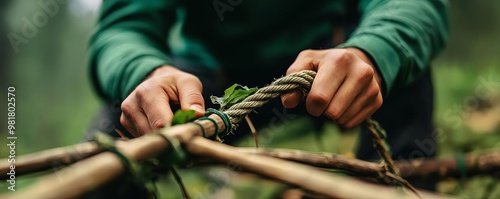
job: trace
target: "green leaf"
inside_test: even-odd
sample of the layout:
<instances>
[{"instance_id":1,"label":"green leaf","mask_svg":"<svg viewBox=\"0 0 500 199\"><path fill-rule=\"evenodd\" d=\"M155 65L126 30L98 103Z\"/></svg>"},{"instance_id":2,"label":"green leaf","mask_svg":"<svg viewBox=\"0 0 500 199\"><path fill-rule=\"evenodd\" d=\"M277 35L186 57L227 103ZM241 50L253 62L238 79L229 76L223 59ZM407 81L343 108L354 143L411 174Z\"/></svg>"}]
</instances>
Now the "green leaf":
<instances>
[{"instance_id":1,"label":"green leaf","mask_svg":"<svg viewBox=\"0 0 500 199\"><path fill-rule=\"evenodd\" d=\"M188 122L194 119L195 117L195 111L193 110L181 111L183 110L179 110L175 112L172 122L172 126L179 124L183 124Z\"/></svg>"},{"instance_id":2,"label":"green leaf","mask_svg":"<svg viewBox=\"0 0 500 199\"><path fill-rule=\"evenodd\" d=\"M236 88L237 88L238 84L233 84L233 85L225 90L224 93L223 99L225 100L232 95L232 94Z\"/></svg>"},{"instance_id":3,"label":"green leaf","mask_svg":"<svg viewBox=\"0 0 500 199\"><path fill-rule=\"evenodd\" d=\"M221 97L214 96L210 96L210 97L212 104L217 104L221 105L221 108L223 103L224 105L224 99Z\"/></svg>"},{"instance_id":4,"label":"green leaf","mask_svg":"<svg viewBox=\"0 0 500 199\"><path fill-rule=\"evenodd\" d=\"M230 87L224 91L224 95L223 97L211 96L212 103L221 105L221 110L227 109L235 104L236 104L242 101L247 97L252 94L256 92L258 88L256 87L250 88L236 84L235 84Z\"/></svg>"}]
</instances>

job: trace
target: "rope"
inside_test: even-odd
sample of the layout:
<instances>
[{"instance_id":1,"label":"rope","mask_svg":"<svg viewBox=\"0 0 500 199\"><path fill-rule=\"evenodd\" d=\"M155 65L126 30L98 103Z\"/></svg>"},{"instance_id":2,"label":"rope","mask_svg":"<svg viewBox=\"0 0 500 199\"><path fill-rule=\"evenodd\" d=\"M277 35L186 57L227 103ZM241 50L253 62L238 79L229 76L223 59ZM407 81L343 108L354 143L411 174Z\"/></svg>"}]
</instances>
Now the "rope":
<instances>
[{"instance_id":1,"label":"rope","mask_svg":"<svg viewBox=\"0 0 500 199\"><path fill-rule=\"evenodd\" d=\"M269 85L259 89L253 94L249 96L242 101L233 105L228 109L222 112L214 109L207 109L207 115L197 120L209 120L215 125L215 137L220 140L219 135L225 136L231 134L232 131L243 118L255 109L262 106L271 100L291 91L300 90L306 94L310 89L316 74L314 71L307 70L285 76L275 80ZM400 185L408 187L418 195L413 187L407 181L400 177L399 172L396 168L392 159L390 150L385 140L386 136L384 131L377 122L369 118L365 121L372 135L374 143L374 147L383 160L382 163L386 171L383 175L394 180ZM96 134L96 142L105 149L116 154L120 159L125 167L132 173L134 181L138 184L146 185L152 180L145 177L143 169L139 164L129 159L114 147L114 141L110 137L103 134ZM169 153L166 157L171 158L167 162L169 165L181 162L185 159L185 155L181 148L179 141L163 133L158 134L173 146ZM219 132L217 123L207 116L215 114L222 118L225 125L224 131ZM203 127L199 123L198 125L203 131L204 136L206 137ZM184 197L190 197L185 194Z\"/></svg>"},{"instance_id":2,"label":"rope","mask_svg":"<svg viewBox=\"0 0 500 199\"><path fill-rule=\"evenodd\" d=\"M154 183L157 177L157 176L153 171L142 164L132 159L130 159L117 149L115 145L115 140L107 134L101 132L97 132L99 133L94 134L93 141L96 142L99 147L116 155L121 161L123 166L131 175L130 179L132 180L135 185L144 190L148 193L150 197L154 198L158 198L158 192L157 188Z\"/></svg>"},{"instance_id":3,"label":"rope","mask_svg":"<svg viewBox=\"0 0 500 199\"><path fill-rule=\"evenodd\" d=\"M316 74L317 73L313 71L306 70L286 76L277 79L269 85L265 87L259 89L253 94L249 96L245 99L239 103L235 104L225 111L224 112L229 116L230 120L234 127L248 114L253 111L253 110L262 106L271 100L278 97L283 94L299 89L305 91L309 90Z\"/></svg>"},{"instance_id":4,"label":"rope","mask_svg":"<svg viewBox=\"0 0 500 199\"><path fill-rule=\"evenodd\" d=\"M186 157L186 155L178 139L175 138L168 135L169 134L157 132L156 134L163 138L165 141L169 143L170 147L166 152L166 154L162 160L163 162L168 164L169 165L178 164L185 161Z\"/></svg>"},{"instance_id":5,"label":"rope","mask_svg":"<svg viewBox=\"0 0 500 199\"><path fill-rule=\"evenodd\" d=\"M384 163L385 170L398 176L399 176L399 172L397 168L394 164L394 162L391 156L391 152L388 145L385 141L386 135L385 130L382 129L378 123L370 118L366 120L366 122L369 130L372 135L372 136L374 147L377 151L379 155L382 159Z\"/></svg>"},{"instance_id":6,"label":"rope","mask_svg":"<svg viewBox=\"0 0 500 199\"><path fill-rule=\"evenodd\" d=\"M382 166L384 167L385 173L381 175L384 175L389 179L393 180L393 182L401 187L406 187L415 194L418 198L422 198L416 189L407 181L403 179L400 175L399 171L395 165L393 160L391 156L391 152L389 146L386 142L385 139L387 135L384 129L380 126L378 122L369 118L365 122L372 136L373 141L373 145L379 155L382 159Z\"/></svg>"},{"instance_id":7,"label":"rope","mask_svg":"<svg viewBox=\"0 0 500 199\"><path fill-rule=\"evenodd\" d=\"M171 147L161 159L153 159L146 161L140 162L130 159L116 148L114 139L108 135L103 133L96 133L93 139L101 148L114 154L118 157L127 171L131 174L130 178L135 185L144 190L149 194L149 197L158 198L158 190L155 183L159 176L165 171L170 171L180 188L184 199L188 199L190 198L181 179L173 166L170 165L181 163L186 159L186 155L182 149L180 142L178 140L163 133L157 132L156 134L165 139L169 143ZM167 170L162 167L168 166Z\"/></svg>"},{"instance_id":8,"label":"rope","mask_svg":"<svg viewBox=\"0 0 500 199\"><path fill-rule=\"evenodd\" d=\"M306 94L310 89L316 75L315 71L306 70L286 76L277 79L269 85L259 89L253 94L249 96L239 103L235 104L225 111L224 112L229 118L229 119L234 129L240 121L253 110L262 106L271 100L291 91L301 90ZM382 129L378 123L370 118L368 118L365 123L370 131L372 136L375 148L382 159L382 164L386 172L383 175L390 177L398 184L408 188L420 197L415 188L400 176L398 171L391 156L391 152L388 145L385 141L386 135L385 131Z\"/></svg>"},{"instance_id":9,"label":"rope","mask_svg":"<svg viewBox=\"0 0 500 199\"><path fill-rule=\"evenodd\" d=\"M236 126L237 123L235 123L230 120L230 116L228 116L228 114L212 108L208 108L206 111L206 118L211 119L211 118L207 117L211 115L211 114L215 114L219 116L223 121L225 125L225 128L223 132L219 132L218 130L218 126L215 122L215 128L216 128L215 132L216 138L217 140L222 142L222 140L220 138L219 134L222 134L222 136L226 136L227 135L232 134L233 126Z\"/></svg>"}]
</instances>

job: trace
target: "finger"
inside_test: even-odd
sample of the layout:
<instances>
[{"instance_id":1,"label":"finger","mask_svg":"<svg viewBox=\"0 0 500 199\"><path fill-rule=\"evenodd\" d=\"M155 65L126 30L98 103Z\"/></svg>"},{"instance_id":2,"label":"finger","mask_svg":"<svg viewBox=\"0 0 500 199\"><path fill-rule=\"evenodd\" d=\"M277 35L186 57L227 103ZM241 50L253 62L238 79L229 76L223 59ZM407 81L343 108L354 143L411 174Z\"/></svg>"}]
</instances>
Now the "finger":
<instances>
[{"instance_id":1,"label":"finger","mask_svg":"<svg viewBox=\"0 0 500 199\"><path fill-rule=\"evenodd\" d=\"M194 76L186 76L185 78L179 79L178 85L179 99L182 110L194 110L197 117L203 116L205 113L205 109L204 100L202 94L202 85L199 79Z\"/></svg>"},{"instance_id":2,"label":"finger","mask_svg":"<svg viewBox=\"0 0 500 199\"><path fill-rule=\"evenodd\" d=\"M144 112L140 109L136 99L135 98L129 99L131 100L126 99L122 105L122 112L123 120L121 117L121 121L123 121L122 125L128 130L133 131L130 133L137 137L150 132L152 131L152 129Z\"/></svg>"},{"instance_id":3,"label":"finger","mask_svg":"<svg viewBox=\"0 0 500 199\"><path fill-rule=\"evenodd\" d=\"M333 120L337 120L343 115L345 111L351 104L356 96L364 90L369 85L373 78L373 70L369 67L357 66L353 65L347 67L356 67L356 69L351 69L351 74L347 74L346 78L338 90L334 95L332 99L333 106L329 107L329 109L325 111L324 115Z\"/></svg>"},{"instance_id":4,"label":"finger","mask_svg":"<svg viewBox=\"0 0 500 199\"><path fill-rule=\"evenodd\" d=\"M159 92L158 91L159 95L154 95L142 102L142 108L148 120L148 122L153 130L163 128L170 125L173 117L173 114L169 103L169 99L165 92Z\"/></svg>"},{"instance_id":5,"label":"finger","mask_svg":"<svg viewBox=\"0 0 500 199\"><path fill-rule=\"evenodd\" d=\"M313 50L303 50L298 54L296 59L291 65L288 69L286 73L288 75L299 72L305 70L312 70L316 71L317 65L322 55L321 51ZM302 93L297 91L292 93L286 94L281 97L282 103L285 108L293 108L297 106L301 100L302 96Z\"/></svg>"},{"instance_id":6,"label":"finger","mask_svg":"<svg viewBox=\"0 0 500 199\"><path fill-rule=\"evenodd\" d=\"M148 81L150 82L139 85L131 96L132 96L131 100L132 102L137 101L137 106L132 107L133 109L137 108L141 109L139 111L135 110L135 115L130 114L125 116L129 117L139 133L148 133L154 130L168 126L171 122L173 115L170 107L169 100L170 102L169 96L165 90L159 85L154 81ZM141 115L145 115L147 126L143 121ZM133 120L137 118L137 119L141 123L137 123Z\"/></svg>"},{"instance_id":7,"label":"finger","mask_svg":"<svg viewBox=\"0 0 500 199\"><path fill-rule=\"evenodd\" d=\"M376 99L378 94L380 91L378 87L378 84L377 86L375 80L373 80L371 86L369 86L359 94L357 95L353 101L340 117L337 121L340 125L343 125L350 120L359 112L360 112L362 108L371 103Z\"/></svg>"},{"instance_id":8,"label":"finger","mask_svg":"<svg viewBox=\"0 0 500 199\"><path fill-rule=\"evenodd\" d=\"M150 125L146 115L142 112L137 112L136 114L130 115L125 115L130 122L131 120L131 123L136 130L139 135L140 136L145 134L150 133L153 131Z\"/></svg>"},{"instance_id":9,"label":"finger","mask_svg":"<svg viewBox=\"0 0 500 199\"><path fill-rule=\"evenodd\" d=\"M124 114L121 114L120 118L120 122L121 124L132 136L137 137L141 136L141 134L139 134L135 128L127 118Z\"/></svg>"},{"instance_id":10,"label":"finger","mask_svg":"<svg viewBox=\"0 0 500 199\"><path fill-rule=\"evenodd\" d=\"M299 72L303 70L312 70L316 71L318 65L323 55L322 51L314 50L303 50L298 54L296 59L288 69L286 73L286 75L288 75Z\"/></svg>"},{"instance_id":11,"label":"finger","mask_svg":"<svg viewBox=\"0 0 500 199\"><path fill-rule=\"evenodd\" d=\"M282 95L281 98L282 103L285 108L293 108L297 106L300 102L301 97L302 93L299 91L292 91L294 92L287 93ZM298 96L300 97L297 97Z\"/></svg>"},{"instance_id":12,"label":"finger","mask_svg":"<svg viewBox=\"0 0 500 199\"><path fill-rule=\"evenodd\" d=\"M137 125L135 118L134 120L130 117L123 114L122 114L120 118L120 122L121 122L123 127L132 135L135 137L139 137L147 133L152 131L147 122L147 119L145 115L142 115L141 117L143 122L140 123L145 124L147 125L138 125Z\"/></svg>"},{"instance_id":13,"label":"finger","mask_svg":"<svg viewBox=\"0 0 500 199\"><path fill-rule=\"evenodd\" d=\"M350 128L354 127L358 125L363 121L365 120L378 110L381 106L383 102L382 98L382 94L379 92L375 100L370 104L369 104L365 107L353 117L348 121L345 123L344 127L349 128Z\"/></svg>"},{"instance_id":14,"label":"finger","mask_svg":"<svg viewBox=\"0 0 500 199\"><path fill-rule=\"evenodd\" d=\"M311 115L316 116L320 116L325 110L332 102L332 98L337 92L345 80L347 74L344 68L348 68L342 65L345 63L336 62L332 63L327 61L322 63L318 67L317 75L314 80L306 101L306 106L307 110Z\"/></svg>"}]
</instances>

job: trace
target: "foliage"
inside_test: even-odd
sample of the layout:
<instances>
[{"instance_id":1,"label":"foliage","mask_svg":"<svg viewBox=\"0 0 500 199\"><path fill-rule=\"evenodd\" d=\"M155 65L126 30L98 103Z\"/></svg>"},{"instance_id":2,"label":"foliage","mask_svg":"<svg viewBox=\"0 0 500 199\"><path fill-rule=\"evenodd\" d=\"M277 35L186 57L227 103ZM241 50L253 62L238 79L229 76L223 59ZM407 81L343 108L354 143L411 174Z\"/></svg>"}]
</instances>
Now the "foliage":
<instances>
[{"instance_id":1,"label":"foliage","mask_svg":"<svg viewBox=\"0 0 500 199\"><path fill-rule=\"evenodd\" d=\"M225 90L224 92L224 96L222 97L211 96L212 103L221 105L221 110L224 110L229 108L235 104L240 102L250 95L256 92L258 88L257 87L249 88L246 86L242 86L238 84L235 84Z\"/></svg>"},{"instance_id":2,"label":"foliage","mask_svg":"<svg viewBox=\"0 0 500 199\"><path fill-rule=\"evenodd\" d=\"M39 29L39 33L26 44L22 45L19 53L11 57L11 63L6 66L8 73L6 83L16 86L19 93L17 118L19 137L19 143L16 148L19 155L59 146L77 143L83 139L82 131L88 129L88 125L100 108L99 100L90 86L85 60L85 51L90 33L96 21L96 14L80 17L72 14L75 10L73 5L71 9L61 7L61 12L50 20L47 26ZM452 155L458 151L468 151L488 147L500 147L500 127L488 133L479 134L471 132L466 126L468 115L456 113L455 105L465 105L469 96L474 96L475 91L481 84L477 77L492 75L496 78L500 76L498 53L500 45L494 44L500 32L500 13L494 10L500 6L500 1L491 0L485 1L455 0L450 5L451 35L447 48L436 60L433 65L436 104L435 115L436 126L445 134L447 139L439 142L438 155ZM352 153L349 146L356 144L354 133L339 134L337 128L332 125L322 128L326 131L321 140L327 148L319 149L314 143L314 138L311 134L312 122L303 120L298 120L281 127L266 128L260 132L260 144L264 147L291 148L312 151L325 151L344 154ZM19 31L22 17L31 18L39 7L31 1L11 1L9 6L5 9L5 17L13 27L9 31ZM471 198L479 198L482 194L486 183L492 180L492 176L486 176L481 179L467 179L464 187L457 186L455 181L449 186L439 190ZM207 183L206 177L211 171L204 170L196 171L180 171L191 193L204 197L207 192L212 192L213 184ZM160 190L165 192L162 197L179 198L171 188L177 185L165 182ZM227 178L230 186L236 186L242 182L248 182L248 177L240 177L235 175ZM32 183L37 176L33 178L20 178L17 185L21 189ZM270 187L258 181L249 183L256 186L255 190L262 190ZM460 116L463 125L455 127L455 121L450 122L450 116ZM218 182L215 191L228 192L228 186ZM246 139L244 145L253 147L253 139ZM498 198L500 194L497 189L490 198ZM0 157L7 157L6 150L0 150ZM1 139L0 145L5 146L5 139ZM8 190L0 185L0 192ZM253 196L254 192L247 192L249 196ZM104 126L109 121L102 121ZM345 138L351 135L352 139Z\"/></svg>"},{"instance_id":3,"label":"foliage","mask_svg":"<svg viewBox=\"0 0 500 199\"><path fill-rule=\"evenodd\" d=\"M195 119L195 112L194 110L190 110L182 111L184 110L180 110L176 111L173 117L172 124L171 124L172 126L180 124L183 124L188 122L194 119Z\"/></svg>"}]
</instances>

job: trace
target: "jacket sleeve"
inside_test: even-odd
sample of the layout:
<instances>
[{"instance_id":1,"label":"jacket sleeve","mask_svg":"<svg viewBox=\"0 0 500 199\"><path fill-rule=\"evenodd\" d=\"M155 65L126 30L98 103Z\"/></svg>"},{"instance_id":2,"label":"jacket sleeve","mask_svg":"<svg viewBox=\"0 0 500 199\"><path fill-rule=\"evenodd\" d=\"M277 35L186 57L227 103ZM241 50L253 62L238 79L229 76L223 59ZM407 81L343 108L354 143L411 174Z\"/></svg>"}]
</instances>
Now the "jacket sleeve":
<instances>
[{"instance_id":1,"label":"jacket sleeve","mask_svg":"<svg viewBox=\"0 0 500 199\"><path fill-rule=\"evenodd\" d=\"M110 100L124 100L142 80L153 70L157 67L166 64L171 64L171 58L167 56L168 50L166 44L166 39L169 29L175 21L174 6L170 5L172 1L162 0L104 0L102 6L98 24L90 40L89 51L89 60L90 74L94 85L97 89L100 95Z\"/></svg>"},{"instance_id":2,"label":"jacket sleeve","mask_svg":"<svg viewBox=\"0 0 500 199\"><path fill-rule=\"evenodd\" d=\"M410 83L424 71L427 70L430 60L437 55L437 53L443 49L448 39L448 4L447 0L360 0L361 21L358 27L344 44L339 45L339 47L355 47L364 51L372 58L384 81L384 94L389 93L392 88Z\"/></svg>"}]
</instances>

